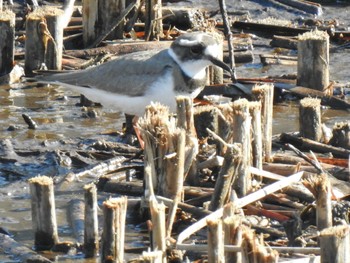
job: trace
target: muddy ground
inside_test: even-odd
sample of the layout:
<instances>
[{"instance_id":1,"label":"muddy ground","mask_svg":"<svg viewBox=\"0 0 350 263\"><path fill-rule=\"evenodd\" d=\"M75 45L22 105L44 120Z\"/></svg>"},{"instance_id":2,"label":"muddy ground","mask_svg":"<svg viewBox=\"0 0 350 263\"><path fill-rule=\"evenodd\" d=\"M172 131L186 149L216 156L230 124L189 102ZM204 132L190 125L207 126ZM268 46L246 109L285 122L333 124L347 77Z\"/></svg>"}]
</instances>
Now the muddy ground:
<instances>
[{"instance_id":1,"label":"muddy ground","mask_svg":"<svg viewBox=\"0 0 350 263\"><path fill-rule=\"evenodd\" d=\"M7 85L0 86L0 227L6 229L14 239L29 247L33 247L33 235L31 223L30 200L27 178L38 175L46 175L54 177L57 182L71 171L77 171L87 166L119 154L115 151L98 149L98 155L93 156L81 154L94 151L94 146L97 141L119 142L122 138L118 135L124 121L123 114L99 107L94 109L98 117L90 118L84 109L78 106L79 100L78 95L54 86L48 87L40 87L26 83ZM253 19L271 17L290 20L298 24L302 19L313 18L324 20L337 19L340 30L350 31L350 6L347 2L331 5L323 5L323 15L318 17L304 12L269 1L227 1L228 12L241 11L248 12ZM257 77L295 73L296 66L274 66L262 67L258 55L264 53L273 53L274 49L270 47L268 37L257 34L253 41L255 60L251 63L237 65L237 73L239 77ZM95 174L61 186L56 191L56 201L59 232L61 239L73 241L72 230L68 223L66 210L68 202L72 199L82 198L82 185L96 180ZM298 130L298 107L296 101L285 101L275 106L274 117L274 134ZM350 81L348 66L350 62L350 48L340 48L330 54L330 75L332 80L347 85ZM128 222L127 247L147 246L148 244L142 232L141 222ZM323 109L322 121L332 128L334 123L349 120L349 112L339 110ZM171 5L206 8L210 11L217 11L218 7L215 1L187 1L167 4ZM75 255L51 256L59 262L95 262L81 259L81 254ZM35 129L29 129L22 117L23 113L28 114L39 126ZM4 254L0 251L0 262L17 262ZM99 198L100 203L108 197L108 193L100 193ZM132 162L137 167L141 164L142 160L137 159ZM136 168L133 172L134 176L138 176L140 169ZM133 155L138 149L131 148L129 155ZM339 43L332 43L332 47L337 47ZM291 55L296 51L288 51Z\"/></svg>"}]
</instances>

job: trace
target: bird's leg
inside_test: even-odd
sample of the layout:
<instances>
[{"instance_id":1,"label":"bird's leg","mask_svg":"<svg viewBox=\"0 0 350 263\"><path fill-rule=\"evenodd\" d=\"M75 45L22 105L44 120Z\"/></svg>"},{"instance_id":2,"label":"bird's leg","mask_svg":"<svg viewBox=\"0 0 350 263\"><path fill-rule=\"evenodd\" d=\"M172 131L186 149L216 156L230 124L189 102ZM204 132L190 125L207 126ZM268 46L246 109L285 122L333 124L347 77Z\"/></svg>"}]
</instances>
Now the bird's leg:
<instances>
[{"instance_id":1,"label":"bird's leg","mask_svg":"<svg viewBox=\"0 0 350 263\"><path fill-rule=\"evenodd\" d=\"M139 119L139 117L138 116L134 116L132 120L133 128L136 136L139 142L141 149L144 149L144 142L141 135L140 130L137 125L137 123Z\"/></svg>"}]
</instances>

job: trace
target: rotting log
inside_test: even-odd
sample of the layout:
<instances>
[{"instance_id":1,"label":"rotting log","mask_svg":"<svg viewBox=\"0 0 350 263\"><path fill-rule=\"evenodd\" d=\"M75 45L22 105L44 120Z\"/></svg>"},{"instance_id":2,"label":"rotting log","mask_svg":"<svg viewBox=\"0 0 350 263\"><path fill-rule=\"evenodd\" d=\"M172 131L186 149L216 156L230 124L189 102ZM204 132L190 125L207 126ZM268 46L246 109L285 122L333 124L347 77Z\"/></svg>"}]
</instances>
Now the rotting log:
<instances>
[{"instance_id":1,"label":"rotting log","mask_svg":"<svg viewBox=\"0 0 350 263\"><path fill-rule=\"evenodd\" d=\"M271 46L275 47L279 47L283 48L296 50L297 49L298 41L296 37L292 37L280 36L274 35L270 43Z\"/></svg>"},{"instance_id":2,"label":"rotting log","mask_svg":"<svg viewBox=\"0 0 350 263\"><path fill-rule=\"evenodd\" d=\"M300 136L316 141L320 141L322 137L321 120L321 107L320 103L321 103L320 99L312 98L305 98L300 101L299 112L299 128Z\"/></svg>"},{"instance_id":3,"label":"rotting log","mask_svg":"<svg viewBox=\"0 0 350 263\"><path fill-rule=\"evenodd\" d=\"M101 258L101 262L115 262L120 263L124 262L124 251L125 229L125 223L127 207L127 198L126 196L118 198L111 198L103 202L103 208L104 220L102 237Z\"/></svg>"},{"instance_id":4,"label":"rotting log","mask_svg":"<svg viewBox=\"0 0 350 263\"><path fill-rule=\"evenodd\" d=\"M249 108L250 102L245 99L240 99L232 103L233 115L232 131L233 135L233 142L242 144L242 155L241 164L236 178L233 184L233 187L239 197L247 195L251 190L251 175L249 169L246 169L251 165L252 161L251 154L251 117L249 112Z\"/></svg>"},{"instance_id":5,"label":"rotting log","mask_svg":"<svg viewBox=\"0 0 350 263\"><path fill-rule=\"evenodd\" d=\"M302 86L321 91L326 92L326 89L329 85L329 35L325 32L316 30L316 31L309 32L299 36L298 41L298 55L297 78L297 85Z\"/></svg>"},{"instance_id":6,"label":"rotting log","mask_svg":"<svg viewBox=\"0 0 350 263\"><path fill-rule=\"evenodd\" d=\"M215 185L215 189L209 206L209 210L214 211L222 207L229 201L229 197L231 193L232 184L240 173L241 167L240 167L242 159L243 159L241 145L239 144L234 144L232 145L228 145L225 155L223 165L222 165Z\"/></svg>"},{"instance_id":7,"label":"rotting log","mask_svg":"<svg viewBox=\"0 0 350 263\"><path fill-rule=\"evenodd\" d=\"M62 61L63 37L63 28L61 25L61 17L64 11L58 8L46 7L44 8L38 8L33 12L29 14L26 23L26 35L27 37L25 47L25 70L26 74L30 74L35 70L41 69L45 66L49 69L61 69Z\"/></svg>"},{"instance_id":8,"label":"rotting log","mask_svg":"<svg viewBox=\"0 0 350 263\"><path fill-rule=\"evenodd\" d=\"M224 243L223 228L223 224L221 219L215 219L213 220L209 219L207 220L208 232L208 262L215 263L221 263L225 262L224 253Z\"/></svg>"},{"instance_id":9,"label":"rotting log","mask_svg":"<svg viewBox=\"0 0 350 263\"><path fill-rule=\"evenodd\" d=\"M303 182L306 187L312 192L315 197L316 201L316 221L317 229L320 231L327 228L332 226L332 218L331 195L331 191L332 193L330 182L326 174L320 174L322 175L315 176L307 179Z\"/></svg>"},{"instance_id":10,"label":"rotting log","mask_svg":"<svg viewBox=\"0 0 350 263\"><path fill-rule=\"evenodd\" d=\"M275 55L265 54L261 54L260 57L261 63L264 65L275 65L273 64L280 65L288 65L292 66L297 65L297 57L295 56L291 56Z\"/></svg>"},{"instance_id":11,"label":"rotting log","mask_svg":"<svg viewBox=\"0 0 350 263\"><path fill-rule=\"evenodd\" d=\"M73 234L78 244L83 244L84 242L84 211L85 207L83 200L77 199L71 199L68 205L68 213L67 211L69 222L73 230Z\"/></svg>"},{"instance_id":12,"label":"rotting log","mask_svg":"<svg viewBox=\"0 0 350 263\"><path fill-rule=\"evenodd\" d=\"M85 221L84 228L84 249L85 257L89 258L97 256L99 249L99 245L98 222L98 215L97 194L97 190L95 184L89 184L84 186L84 196L85 206L84 217Z\"/></svg>"},{"instance_id":13,"label":"rotting log","mask_svg":"<svg viewBox=\"0 0 350 263\"><path fill-rule=\"evenodd\" d=\"M38 254L24 245L20 244L13 239L7 235L0 233L0 241L1 253L5 253L13 257L21 262L29 262L44 263L48 263L52 262L52 261Z\"/></svg>"},{"instance_id":14,"label":"rotting log","mask_svg":"<svg viewBox=\"0 0 350 263\"><path fill-rule=\"evenodd\" d=\"M274 0L281 3L298 9L304 12L310 13L315 15L317 16L321 16L323 13L322 7L320 4L309 1L305 1L289 0Z\"/></svg>"},{"instance_id":15,"label":"rotting log","mask_svg":"<svg viewBox=\"0 0 350 263\"><path fill-rule=\"evenodd\" d=\"M32 217L33 229L35 236L34 243L37 249L49 249L53 246L58 243L59 239L58 240L57 224L56 219L55 204L53 182L52 178L45 176L37 176L29 179L30 190L31 196L31 201Z\"/></svg>"},{"instance_id":16,"label":"rotting log","mask_svg":"<svg viewBox=\"0 0 350 263\"><path fill-rule=\"evenodd\" d=\"M1 4L0 7L0 76L10 73L13 68L14 64L14 50L15 30L15 14L11 11L7 10L5 11L1 11Z\"/></svg>"},{"instance_id":17,"label":"rotting log","mask_svg":"<svg viewBox=\"0 0 350 263\"><path fill-rule=\"evenodd\" d=\"M347 158L350 154L350 150L345 149L340 147L336 147L318 142L308 139L294 136L290 134L286 133L282 133L280 136L280 141L284 143L288 143L292 144L299 149L306 150L310 150L321 153L332 153L333 156L341 158Z\"/></svg>"},{"instance_id":18,"label":"rotting log","mask_svg":"<svg viewBox=\"0 0 350 263\"><path fill-rule=\"evenodd\" d=\"M333 128L332 133L332 137L329 142L329 144L336 147L340 147L350 150L350 122L348 121L349 122L344 122L336 123Z\"/></svg>"},{"instance_id":19,"label":"rotting log","mask_svg":"<svg viewBox=\"0 0 350 263\"><path fill-rule=\"evenodd\" d=\"M338 226L327 228L321 231L319 236L321 253L321 263L339 263L350 262L350 257L349 253L350 247L350 229L349 225L342 225Z\"/></svg>"},{"instance_id":20,"label":"rotting log","mask_svg":"<svg viewBox=\"0 0 350 263\"><path fill-rule=\"evenodd\" d=\"M261 85L257 85L253 86L252 90L252 94L255 99L256 100L261 102L261 114L262 122L261 120L262 132L263 157L263 159L268 162L272 159L272 130L273 112L273 108L274 88L273 84L263 84Z\"/></svg>"}]
</instances>

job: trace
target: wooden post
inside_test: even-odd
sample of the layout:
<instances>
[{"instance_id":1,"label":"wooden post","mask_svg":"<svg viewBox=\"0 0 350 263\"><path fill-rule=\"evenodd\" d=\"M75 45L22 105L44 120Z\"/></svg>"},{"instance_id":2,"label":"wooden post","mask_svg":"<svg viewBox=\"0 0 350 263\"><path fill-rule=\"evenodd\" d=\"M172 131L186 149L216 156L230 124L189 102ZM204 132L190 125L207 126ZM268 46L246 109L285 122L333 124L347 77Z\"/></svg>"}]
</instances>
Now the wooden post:
<instances>
[{"instance_id":1,"label":"wooden post","mask_svg":"<svg viewBox=\"0 0 350 263\"><path fill-rule=\"evenodd\" d=\"M52 178L45 176L37 176L29 179L31 198L32 220L35 237L34 243L37 249L49 249L53 246L58 243L59 240L58 237L54 195L53 182Z\"/></svg>"},{"instance_id":2,"label":"wooden post","mask_svg":"<svg viewBox=\"0 0 350 263\"><path fill-rule=\"evenodd\" d=\"M261 114L261 102L250 102L250 114L252 118L252 166L262 170L263 160L262 156L263 150L262 139L262 135Z\"/></svg>"},{"instance_id":3,"label":"wooden post","mask_svg":"<svg viewBox=\"0 0 350 263\"><path fill-rule=\"evenodd\" d=\"M223 164L220 170L215 186L214 192L209 206L209 210L214 211L222 207L229 201L229 197L231 192L232 185L235 179L240 174L241 168L241 163L243 158L242 153L241 145L237 143L238 144L228 145L225 155Z\"/></svg>"},{"instance_id":4,"label":"wooden post","mask_svg":"<svg viewBox=\"0 0 350 263\"><path fill-rule=\"evenodd\" d=\"M224 219L223 223L224 225L224 244L227 245L234 245L241 246L242 238L242 228L241 230L242 221L241 216L237 216L233 215ZM225 252L225 262L230 263L241 263L242 261L242 257L241 253L237 252Z\"/></svg>"},{"instance_id":5,"label":"wooden post","mask_svg":"<svg viewBox=\"0 0 350 263\"><path fill-rule=\"evenodd\" d=\"M1 11L1 3L0 6L0 76L10 73L13 67L14 63L14 49L15 29L15 14L11 10Z\"/></svg>"},{"instance_id":6,"label":"wooden post","mask_svg":"<svg viewBox=\"0 0 350 263\"><path fill-rule=\"evenodd\" d=\"M245 99L239 99L232 103L233 113L233 125L232 123L233 142L240 143L242 146L242 156L240 169L237 176L233 186L238 196L241 197L247 195L251 189L251 174L248 168L251 164L251 134L250 136L251 128L251 118L249 112L249 102Z\"/></svg>"},{"instance_id":7,"label":"wooden post","mask_svg":"<svg viewBox=\"0 0 350 263\"><path fill-rule=\"evenodd\" d=\"M84 215L85 205L83 200L79 199L73 199L69 201L67 211L68 217L71 227L73 230L73 234L78 244L83 244L84 240L84 230L85 226L84 221Z\"/></svg>"},{"instance_id":8,"label":"wooden post","mask_svg":"<svg viewBox=\"0 0 350 263\"><path fill-rule=\"evenodd\" d=\"M273 108L274 88L273 84L264 84L262 85L255 85L252 89L252 94L257 101L261 101L261 113L262 133L263 155L264 161L270 162L272 158L272 130L273 112Z\"/></svg>"},{"instance_id":9,"label":"wooden post","mask_svg":"<svg viewBox=\"0 0 350 263\"><path fill-rule=\"evenodd\" d=\"M99 247L98 223L98 216L97 211L98 213L97 196L97 190L95 184L89 184L84 186L85 211L84 246L85 257L89 258L92 257L96 257L98 253Z\"/></svg>"},{"instance_id":10,"label":"wooden post","mask_svg":"<svg viewBox=\"0 0 350 263\"><path fill-rule=\"evenodd\" d=\"M63 28L61 25L61 18L64 13L61 9L49 7L38 8L33 12L29 14L26 23L26 36L27 36L25 48L25 70L26 74L31 74L33 70L37 70L41 68L45 65L48 69L61 69L62 61L63 35Z\"/></svg>"},{"instance_id":11,"label":"wooden post","mask_svg":"<svg viewBox=\"0 0 350 263\"><path fill-rule=\"evenodd\" d=\"M219 67L215 66L212 66L208 67L209 84L222 84L223 82L223 69ZM220 57L219 58L222 62L223 60L223 47L224 37L220 34L215 32L211 32L211 36L216 39L218 43L220 43L219 48L220 50L219 51Z\"/></svg>"},{"instance_id":12,"label":"wooden post","mask_svg":"<svg viewBox=\"0 0 350 263\"><path fill-rule=\"evenodd\" d=\"M350 228L347 224L338 226L327 228L321 231L319 237L320 242L321 260L322 263L339 263L350 262L350 253L349 255L350 247Z\"/></svg>"},{"instance_id":13,"label":"wooden post","mask_svg":"<svg viewBox=\"0 0 350 263\"><path fill-rule=\"evenodd\" d=\"M320 141L322 137L321 118L321 100L316 98L305 98L300 101L299 114L299 126L300 136L304 137L311 140Z\"/></svg>"},{"instance_id":14,"label":"wooden post","mask_svg":"<svg viewBox=\"0 0 350 263\"><path fill-rule=\"evenodd\" d=\"M298 36L298 55L297 78L297 85L306 87L321 91L326 91L326 89L329 85L329 37L327 33L328 32L315 30L315 31L308 32Z\"/></svg>"},{"instance_id":15,"label":"wooden post","mask_svg":"<svg viewBox=\"0 0 350 263\"><path fill-rule=\"evenodd\" d=\"M166 244L165 240L166 240L165 211L165 205L162 203L159 204L153 197L150 201L150 209L152 221L152 250L156 250L164 252L163 253L163 262L165 262L166 254Z\"/></svg>"},{"instance_id":16,"label":"wooden post","mask_svg":"<svg viewBox=\"0 0 350 263\"><path fill-rule=\"evenodd\" d=\"M222 221L221 219L212 220L208 219L207 221L208 233L208 262L213 263L220 263L225 262L224 253L224 243Z\"/></svg>"},{"instance_id":17,"label":"wooden post","mask_svg":"<svg viewBox=\"0 0 350 263\"><path fill-rule=\"evenodd\" d=\"M146 40L155 40L153 39L159 40L163 35L162 13L162 1L160 0L146 0L145 4L146 8L145 27L145 36Z\"/></svg>"},{"instance_id":18,"label":"wooden post","mask_svg":"<svg viewBox=\"0 0 350 263\"><path fill-rule=\"evenodd\" d=\"M326 174L321 174L304 180L304 184L311 192L315 196L316 202L316 221L317 229L320 231L324 229L332 226L332 218L331 195L331 189L330 182Z\"/></svg>"},{"instance_id":19,"label":"wooden post","mask_svg":"<svg viewBox=\"0 0 350 263\"><path fill-rule=\"evenodd\" d=\"M89 46L94 43L97 38L109 32L111 27L114 23L115 18L119 16L126 6L125 4L126 0L113 0L109 1L97 0L83 0L83 36L84 46ZM105 38L109 40L118 39L122 39L124 31L123 29L125 23L121 23Z\"/></svg>"},{"instance_id":20,"label":"wooden post","mask_svg":"<svg viewBox=\"0 0 350 263\"><path fill-rule=\"evenodd\" d=\"M118 198L111 198L103 202L103 211L104 219L102 239L101 258L101 262L113 262L122 263L124 260L124 251L125 229L125 223L127 207L127 198L126 196Z\"/></svg>"}]
</instances>

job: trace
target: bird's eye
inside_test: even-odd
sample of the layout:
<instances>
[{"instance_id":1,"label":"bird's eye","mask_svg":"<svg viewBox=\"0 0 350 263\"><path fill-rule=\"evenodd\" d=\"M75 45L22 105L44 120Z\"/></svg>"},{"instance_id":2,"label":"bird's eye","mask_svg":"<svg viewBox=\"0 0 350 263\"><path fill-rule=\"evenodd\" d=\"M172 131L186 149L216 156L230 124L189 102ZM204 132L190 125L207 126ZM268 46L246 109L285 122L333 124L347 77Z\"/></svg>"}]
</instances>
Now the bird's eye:
<instances>
[{"instance_id":1,"label":"bird's eye","mask_svg":"<svg viewBox=\"0 0 350 263\"><path fill-rule=\"evenodd\" d=\"M190 49L191 53L195 54L196 55L201 54L203 50L203 47L200 45L194 45L196 46L192 46Z\"/></svg>"}]
</instances>

